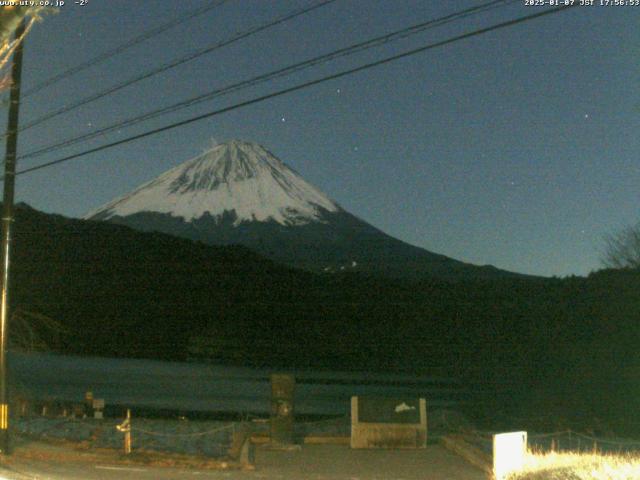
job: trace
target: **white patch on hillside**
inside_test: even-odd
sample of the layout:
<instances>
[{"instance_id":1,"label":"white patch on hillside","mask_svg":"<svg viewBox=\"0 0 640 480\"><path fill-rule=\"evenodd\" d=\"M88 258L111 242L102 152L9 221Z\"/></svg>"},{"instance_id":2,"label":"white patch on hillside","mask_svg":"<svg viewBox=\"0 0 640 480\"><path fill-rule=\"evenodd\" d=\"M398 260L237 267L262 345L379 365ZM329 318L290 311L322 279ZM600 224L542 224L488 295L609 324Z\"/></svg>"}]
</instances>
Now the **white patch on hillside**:
<instances>
[{"instance_id":1,"label":"white patch on hillside","mask_svg":"<svg viewBox=\"0 0 640 480\"><path fill-rule=\"evenodd\" d=\"M318 189L307 182L303 178L260 145L238 141L231 141L216 146L201 155L170 170L135 190L87 214L84 218L91 218L99 214L105 220L115 216L125 217L139 212L151 212L164 213L183 218L187 222L200 218L206 213L219 220L225 212L235 212L235 225L248 221L274 221L283 225L298 225L321 220L321 208L330 212L340 211L340 207Z\"/></svg>"}]
</instances>

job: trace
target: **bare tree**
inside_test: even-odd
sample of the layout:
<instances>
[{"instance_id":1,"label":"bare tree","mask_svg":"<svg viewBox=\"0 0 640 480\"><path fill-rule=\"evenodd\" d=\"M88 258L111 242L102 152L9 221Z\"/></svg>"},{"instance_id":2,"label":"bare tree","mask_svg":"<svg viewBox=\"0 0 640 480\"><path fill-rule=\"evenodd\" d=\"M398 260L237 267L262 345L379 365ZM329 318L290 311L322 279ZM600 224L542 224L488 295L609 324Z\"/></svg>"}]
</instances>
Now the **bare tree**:
<instances>
[{"instance_id":1,"label":"bare tree","mask_svg":"<svg viewBox=\"0 0 640 480\"><path fill-rule=\"evenodd\" d=\"M629 226L617 233L609 235L605 237L605 249L602 257L602 261L605 266L611 268L626 269L640 269L640 222L632 226Z\"/></svg>"},{"instance_id":2,"label":"bare tree","mask_svg":"<svg viewBox=\"0 0 640 480\"><path fill-rule=\"evenodd\" d=\"M45 7L37 6L5 6L0 8L0 92L8 89L11 85L10 75L9 60L17 47L24 39L33 26L33 24L41 19L41 14L45 11ZM11 37L23 18L27 23L23 34L15 39ZM48 10L53 11L50 7Z\"/></svg>"}]
</instances>

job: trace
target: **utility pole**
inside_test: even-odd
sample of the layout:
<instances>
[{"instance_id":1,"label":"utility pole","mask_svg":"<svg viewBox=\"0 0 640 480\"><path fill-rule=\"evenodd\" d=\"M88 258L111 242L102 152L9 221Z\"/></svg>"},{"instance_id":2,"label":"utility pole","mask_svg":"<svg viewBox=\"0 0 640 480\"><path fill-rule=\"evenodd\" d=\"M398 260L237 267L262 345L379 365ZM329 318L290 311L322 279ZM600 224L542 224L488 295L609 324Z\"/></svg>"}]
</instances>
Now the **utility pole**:
<instances>
[{"instance_id":1,"label":"utility pole","mask_svg":"<svg viewBox=\"0 0 640 480\"><path fill-rule=\"evenodd\" d=\"M13 57L11 76L10 102L7 129L4 183L2 225L2 242L1 246L3 262L0 313L0 454L9 455L9 415L7 379L6 350L8 338L9 316L9 276L11 237L15 185L16 165L21 78L24 37L15 50ZM15 31L14 38L19 39L23 36L26 26L24 18Z\"/></svg>"}]
</instances>

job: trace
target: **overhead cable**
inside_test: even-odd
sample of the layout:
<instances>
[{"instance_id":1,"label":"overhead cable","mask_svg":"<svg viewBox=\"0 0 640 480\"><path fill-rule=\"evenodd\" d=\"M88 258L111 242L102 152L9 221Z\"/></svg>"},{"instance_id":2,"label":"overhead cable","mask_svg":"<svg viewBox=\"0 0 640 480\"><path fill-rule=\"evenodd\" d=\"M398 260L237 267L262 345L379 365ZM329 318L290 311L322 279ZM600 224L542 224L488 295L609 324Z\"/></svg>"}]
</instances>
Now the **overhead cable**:
<instances>
[{"instance_id":1,"label":"overhead cable","mask_svg":"<svg viewBox=\"0 0 640 480\"><path fill-rule=\"evenodd\" d=\"M106 144L71 155L18 171L16 175L28 173L63 163L101 151L184 126L205 119L288 94L329 81L344 77L437 48L463 40L546 16L564 11L579 5L575 4L550 9L496 24L410 50L334 74L323 77L290 87L229 106L161 127L123 139Z\"/></svg>"}]
</instances>

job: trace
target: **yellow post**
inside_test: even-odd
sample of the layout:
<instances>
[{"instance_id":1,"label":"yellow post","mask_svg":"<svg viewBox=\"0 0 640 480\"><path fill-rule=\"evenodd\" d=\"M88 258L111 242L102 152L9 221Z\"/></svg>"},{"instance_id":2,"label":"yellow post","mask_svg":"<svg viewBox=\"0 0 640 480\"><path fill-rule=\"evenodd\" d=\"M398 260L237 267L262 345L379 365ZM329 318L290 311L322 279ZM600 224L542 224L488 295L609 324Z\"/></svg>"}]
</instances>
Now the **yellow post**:
<instances>
[{"instance_id":1,"label":"yellow post","mask_svg":"<svg viewBox=\"0 0 640 480\"><path fill-rule=\"evenodd\" d=\"M131 413L130 409L127 409L127 413L126 418L122 423L116 426L117 430L124 433L124 448L125 454L130 454L132 449L131 426Z\"/></svg>"},{"instance_id":2,"label":"yellow post","mask_svg":"<svg viewBox=\"0 0 640 480\"><path fill-rule=\"evenodd\" d=\"M0 404L0 429L5 430L8 428L8 405L6 404Z\"/></svg>"},{"instance_id":3,"label":"yellow post","mask_svg":"<svg viewBox=\"0 0 640 480\"><path fill-rule=\"evenodd\" d=\"M132 449L131 426L131 414L130 409L127 409L127 428L125 432L125 436L124 443L125 454L130 454Z\"/></svg>"}]
</instances>

